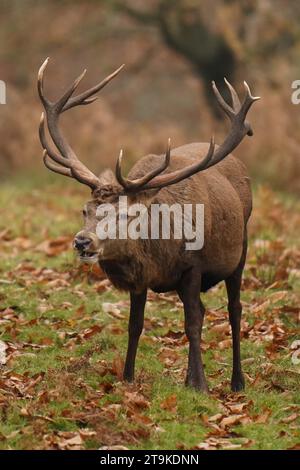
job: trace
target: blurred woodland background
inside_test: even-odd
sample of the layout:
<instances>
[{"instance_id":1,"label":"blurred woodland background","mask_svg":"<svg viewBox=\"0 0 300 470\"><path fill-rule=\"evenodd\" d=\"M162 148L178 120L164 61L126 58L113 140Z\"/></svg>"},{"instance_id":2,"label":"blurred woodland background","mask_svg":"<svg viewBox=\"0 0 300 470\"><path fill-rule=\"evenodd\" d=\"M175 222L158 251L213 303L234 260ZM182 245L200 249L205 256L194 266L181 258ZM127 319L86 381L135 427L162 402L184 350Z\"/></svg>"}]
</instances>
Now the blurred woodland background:
<instances>
[{"instance_id":1,"label":"blurred woodland background","mask_svg":"<svg viewBox=\"0 0 300 470\"><path fill-rule=\"evenodd\" d=\"M291 83L300 77L300 3L295 0L200 0L50 0L0 0L0 79L7 83L7 104L0 107L0 177L8 178L17 172L44 172L37 132L41 109L36 90L37 69L48 55L51 59L46 73L46 88L48 96L58 97L67 85L87 66L88 73L81 88L93 85L124 62L127 68L101 94L101 99L93 105L68 112L64 119L67 133L79 156L95 170L99 171L106 165L114 166L120 147L124 147L128 164L146 153L163 152L170 135L173 147L192 141L208 141L213 133L218 143L227 132L227 120L218 114L211 88L213 78L221 88L224 75L241 91L244 78L249 83L253 93L263 98L254 108L251 114L255 137L245 141L236 152L248 165L256 181L265 181L274 187L294 192L300 191L300 107L291 103Z\"/></svg>"}]
</instances>

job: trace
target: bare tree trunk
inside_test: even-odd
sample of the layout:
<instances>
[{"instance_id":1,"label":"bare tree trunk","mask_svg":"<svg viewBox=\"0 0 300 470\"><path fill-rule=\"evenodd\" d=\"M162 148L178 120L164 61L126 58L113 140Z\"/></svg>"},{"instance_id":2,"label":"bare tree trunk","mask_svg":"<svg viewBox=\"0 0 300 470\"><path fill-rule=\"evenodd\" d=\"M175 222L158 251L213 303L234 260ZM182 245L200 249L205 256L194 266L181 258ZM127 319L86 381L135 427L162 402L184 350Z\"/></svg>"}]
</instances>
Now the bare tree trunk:
<instances>
[{"instance_id":1,"label":"bare tree trunk","mask_svg":"<svg viewBox=\"0 0 300 470\"><path fill-rule=\"evenodd\" d=\"M191 64L194 71L200 79L204 81L204 87L207 99L215 112L216 116L219 116L219 111L212 94L211 89L211 81L215 79L221 91L226 97L228 89L224 85L223 76L232 81L234 76L236 65L236 60L232 50L222 35L213 33L202 21L200 10L196 7L192 7L187 5L184 0L161 0L156 9L149 11L144 11L138 10L130 6L128 2L113 2L121 12L125 13L138 22L156 27L160 33L165 44L171 49L178 53Z\"/></svg>"}]
</instances>

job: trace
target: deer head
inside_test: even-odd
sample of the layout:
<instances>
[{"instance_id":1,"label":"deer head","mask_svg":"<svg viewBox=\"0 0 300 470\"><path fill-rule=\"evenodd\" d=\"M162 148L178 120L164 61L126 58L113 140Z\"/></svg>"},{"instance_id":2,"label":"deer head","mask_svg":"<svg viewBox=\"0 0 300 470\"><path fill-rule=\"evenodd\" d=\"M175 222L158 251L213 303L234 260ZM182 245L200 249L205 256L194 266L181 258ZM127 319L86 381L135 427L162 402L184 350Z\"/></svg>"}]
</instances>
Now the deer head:
<instances>
[{"instance_id":1,"label":"deer head","mask_svg":"<svg viewBox=\"0 0 300 470\"><path fill-rule=\"evenodd\" d=\"M83 210L84 228L74 237L74 246L83 262L95 262L113 257L117 259L128 257L130 253L129 240L105 240L101 241L96 234L96 229L99 219L97 215L97 209L101 204L110 203L117 207L120 196L128 196L128 205L143 200L148 206L154 195L164 188L179 182L211 167L222 160L237 147L246 134L252 136L252 130L250 125L245 119L252 104L259 98L252 96L248 85L244 81L245 97L241 104L236 91L225 78L232 99L232 106L228 105L221 96L214 82L212 86L219 105L228 117L231 123L231 128L228 135L220 146L216 147L212 137L206 156L198 162L175 171L169 171L169 166L171 155L171 145L169 140L164 158L160 159L160 164L146 172L139 178L131 179L126 178L122 175L121 166L123 154L122 149L117 160L115 174L110 170L106 170L97 176L88 169L78 158L59 128L59 118L62 113L76 106L90 104L97 99L97 93L109 83L122 70L124 64L98 84L76 96L72 96L87 71L83 72L56 102L52 102L44 96L43 85L44 72L48 63L48 58L40 68L38 75L38 92L45 111L41 117L39 132L40 140L44 150L43 159L45 166L55 172L75 179L91 188L92 198L86 204ZM52 148L47 141L45 129L45 120L50 135L56 149Z\"/></svg>"}]
</instances>

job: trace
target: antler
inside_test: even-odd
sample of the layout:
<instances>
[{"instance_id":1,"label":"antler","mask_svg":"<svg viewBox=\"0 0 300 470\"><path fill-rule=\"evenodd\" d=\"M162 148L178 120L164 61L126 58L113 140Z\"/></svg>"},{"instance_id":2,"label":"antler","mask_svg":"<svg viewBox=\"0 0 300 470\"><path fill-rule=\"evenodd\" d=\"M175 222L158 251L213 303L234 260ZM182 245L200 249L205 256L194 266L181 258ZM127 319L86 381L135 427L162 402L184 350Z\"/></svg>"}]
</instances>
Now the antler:
<instances>
[{"instance_id":1,"label":"antler","mask_svg":"<svg viewBox=\"0 0 300 470\"><path fill-rule=\"evenodd\" d=\"M121 163L123 152L121 151L117 162L116 173L117 179L124 189L133 191L160 188L177 183L185 179L218 163L234 150L244 137L246 135L252 136L253 132L249 123L245 119L248 112L253 103L260 98L252 96L248 84L244 82L246 93L242 105L235 90L228 81L224 79L232 97L232 107L227 104L216 87L215 82L212 83L214 93L220 106L229 118L231 122L231 129L227 137L221 145L215 150L215 144L212 137L207 154L203 160L187 167L167 174L161 174L168 166L170 159L170 139L169 141L168 148L165 159L162 165L141 178L131 181L124 178L121 174Z\"/></svg>"},{"instance_id":2,"label":"antler","mask_svg":"<svg viewBox=\"0 0 300 470\"><path fill-rule=\"evenodd\" d=\"M231 122L231 129L227 137L217 150L213 158L208 167L215 165L222 160L237 147L237 145L241 142L245 135L253 136L253 131L250 124L245 119L250 108L254 102L260 99L260 97L255 97L251 95L250 89L246 81L244 81L245 95L242 105L235 90L225 77L224 80L230 92L232 101L232 106L229 106L224 100L216 86L215 82L212 82L213 91L221 108L229 118Z\"/></svg>"},{"instance_id":3,"label":"antler","mask_svg":"<svg viewBox=\"0 0 300 470\"><path fill-rule=\"evenodd\" d=\"M125 179L121 174L121 163L123 155L123 150L121 150L116 167L116 176L119 183L128 191L133 191L159 188L173 184L174 184L206 168L209 162L212 158L214 154L215 143L213 138L211 138L210 146L207 154L205 158L199 162L198 162L183 169L177 170L171 173L160 175L168 166L170 161L170 154L171 150L170 143L170 138L169 140L164 162L157 168L140 178L133 180Z\"/></svg>"},{"instance_id":4,"label":"antler","mask_svg":"<svg viewBox=\"0 0 300 470\"><path fill-rule=\"evenodd\" d=\"M88 186L93 190L99 187L100 182L98 177L87 168L77 157L75 153L60 131L58 125L60 115L65 111L73 107L81 105L86 105L93 102L99 97L94 95L103 88L123 69L124 65L120 67L98 84L82 93L72 98L71 97L86 73L86 69L65 92L62 97L55 102L51 102L44 94L43 85L44 72L48 64L49 58L47 58L42 65L38 74L38 93L46 113L48 129L53 142L59 152L52 150L47 141L45 130L45 120L44 113L42 113L39 130L40 141L44 150L43 159L46 167L55 172L71 177Z\"/></svg>"},{"instance_id":5,"label":"antler","mask_svg":"<svg viewBox=\"0 0 300 470\"><path fill-rule=\"evenodd\" d=\"M169 137L168 144L164 162L156 169L153 170L147 174L140 178L133 180L129 180L123 177L121 171L121 164L123 156L123 150L120 151L119 157L117 161L116 168L116 177L118 181L124 189L129 190L137 189L147 184L149 181L162 172L168 167L170 161L171 141Z\"/></svg>"}]
</instances>

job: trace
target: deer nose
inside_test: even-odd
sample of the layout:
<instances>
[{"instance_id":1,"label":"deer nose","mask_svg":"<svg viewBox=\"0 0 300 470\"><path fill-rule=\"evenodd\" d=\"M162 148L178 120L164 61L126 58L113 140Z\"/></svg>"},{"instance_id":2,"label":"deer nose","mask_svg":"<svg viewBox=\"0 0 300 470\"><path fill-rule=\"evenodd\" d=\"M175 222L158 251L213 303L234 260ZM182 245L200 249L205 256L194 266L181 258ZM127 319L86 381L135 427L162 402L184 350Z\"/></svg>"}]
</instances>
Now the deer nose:
<instances>
[{"instance_id":1,"label":"deer nose","mask_svg":"<svg viewBox=\"0 0 300 470\"><path fill-rule=\"evenodd\" d=\"M80 236L74 238L74 247L79 251L83 251L87 249L91 243L92 241L91 239L86 237Z\"/></svg>"}]
</instances>

